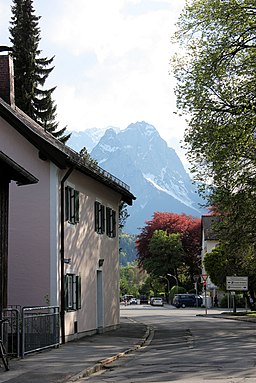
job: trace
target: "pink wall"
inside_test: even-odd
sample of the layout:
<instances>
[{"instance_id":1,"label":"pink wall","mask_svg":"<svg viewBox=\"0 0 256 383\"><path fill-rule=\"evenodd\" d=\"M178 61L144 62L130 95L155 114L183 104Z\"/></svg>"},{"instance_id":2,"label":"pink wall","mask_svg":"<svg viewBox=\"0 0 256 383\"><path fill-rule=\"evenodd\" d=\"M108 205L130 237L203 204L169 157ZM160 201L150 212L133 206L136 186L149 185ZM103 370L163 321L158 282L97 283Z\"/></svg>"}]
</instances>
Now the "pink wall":
<instances>
[{"instance_id":1,"label":"pink wall","mask_svg":"<svg viewBox=\"0 0 256 383\"><path fill-rule=\"evenodd\" d=\"M14 182L10 186L9 281L9 304L25 306L44 305L49 303L48 298L52 304L60 304L58 289L60 292L60 255L59 251L60 219L60 182L67 170L61 171L49 162L40 160L38 156L38 150L0 118L1 139L0 144L0 149L40 180L37 184L18 187ZM94 331L97 327L97 298L97 270L99 270L99 259L104 258L104 263L101 269L102 283L103 327L116 326L119 322L119 253L118 236L110 239L106 234L100 235L94 231L94 203L96 199L106 206L112 207L116 212L118 221L118 206L120 199L120 194L75 170L68 179L66 183L80 192L80 222L74 226L65 222L65 258L71 258L71 265L65 265L65 273L73 273L81 276L82 286L82 309L66 313L66 333L71 336L74 331L74 322L78 321L78 332Z\"/></svg>"},{"instance_id":2,"label":"pink wall","mask_svg":"<svg viewBox=\"0 0 256 383\"><path fill-rule=\"evenodd\" d=\"M10 186L9 247L9 304L22 305L41 305L46 303L45 296L50 294L49 266L50 262L50 232L51 228L49 204L50 206L50 163L40 160L38 156L38 151L25 139L7 124L0 120L1 134L0 149L39 179L38 185L17 186L13 181Z\"/></svg>"},{"instance_id":3,"label":"pink wall","mask_svg":"<svg viewBox=\"0 0 256 383\"><path fill-rule=\"evenodd\" d=\"M76 225L71 225L66 222L65 229L66 244L65 253L65 258L71 258L71 264L66 266L66 272L78 274L81 276L82 286L82 307L80 310L66 314L66 320L67 332L73 330L73 324L77 319L80 330L84 328L88 331L96 328L97 324L97 270L99 270L99 266L98 262L100 258L104 258L104 263L102 267L103 292L103 308L104 314L103 323L104 327L116 325L119 323L119 245L118 236L115 238L110 238L105 234L101 235L95 232L94 227L95 222L94 217L94 203L96 199L106 206L109 206L116 210L118 220L118 206L120 198L119 194L105 187L97 181L85 176L81 177L80 173L73 172L67 182L71 186L80 191L80 222Z\"/></svg>"}]
</instances>

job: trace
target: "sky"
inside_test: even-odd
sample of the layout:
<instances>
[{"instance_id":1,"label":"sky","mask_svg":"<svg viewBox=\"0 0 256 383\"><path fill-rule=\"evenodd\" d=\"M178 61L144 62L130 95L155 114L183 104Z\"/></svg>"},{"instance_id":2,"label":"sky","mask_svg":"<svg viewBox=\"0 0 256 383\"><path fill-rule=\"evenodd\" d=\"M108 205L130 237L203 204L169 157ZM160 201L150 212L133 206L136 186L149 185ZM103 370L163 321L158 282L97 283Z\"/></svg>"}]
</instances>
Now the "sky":
<instances>
[{"instance_id":1,"label":"sky","mask_svg":"<svg viewBox=\"0 0 256 383\"><path fill-rule=\"evenodd\" d=\"M124 129L131 123L145 121L155 127L170 146L174 148L186 167L184 151L179 147L186 126L185 119L174 114L176 107L174 91L175 82L171 73L170 59L178 47L170 42L179 15L186 0L34 0L35 15L40 16L41 41L39 47L42 51L41 56L49 58L55 56L53 63L55 67L47 79L46 88L57 86L53 94L57 107L57 118L60 128L67 126L68 131L82 131L92 127L103 128L112 126ZM10 45L9 32L12 0L0 0L0 45Z\"/></svg>"}]
</instances>

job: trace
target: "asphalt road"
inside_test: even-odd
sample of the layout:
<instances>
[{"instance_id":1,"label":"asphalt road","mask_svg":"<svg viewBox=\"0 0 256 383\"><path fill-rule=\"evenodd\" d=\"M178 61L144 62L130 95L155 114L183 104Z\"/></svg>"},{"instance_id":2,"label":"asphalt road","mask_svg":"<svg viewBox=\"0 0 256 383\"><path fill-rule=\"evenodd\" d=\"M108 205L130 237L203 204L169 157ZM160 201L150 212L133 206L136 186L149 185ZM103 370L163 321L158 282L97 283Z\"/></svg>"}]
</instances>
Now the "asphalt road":
<instances>
[{"instance_id":1,"label":"asphalt road","mask_svg":"<svg viewBox=\"0 0 256 383\"><path fill-rule=\"evenodd\" d=\"M151 336L145 346L137 351L109 365L107 369L82 380L91 383L100 382L111 383L120 382L125 383L156 382L160 383L167 382L192 383L256 383L256 323L243 322L210 317L213 311L209 311L206 317L196 315L205 312L201 310L191 309L178 309L167 307L161 308L141 305L139 306L129 306L121 308L121 315L146 324L151 327Z\"/></svg>"}]
</instances>

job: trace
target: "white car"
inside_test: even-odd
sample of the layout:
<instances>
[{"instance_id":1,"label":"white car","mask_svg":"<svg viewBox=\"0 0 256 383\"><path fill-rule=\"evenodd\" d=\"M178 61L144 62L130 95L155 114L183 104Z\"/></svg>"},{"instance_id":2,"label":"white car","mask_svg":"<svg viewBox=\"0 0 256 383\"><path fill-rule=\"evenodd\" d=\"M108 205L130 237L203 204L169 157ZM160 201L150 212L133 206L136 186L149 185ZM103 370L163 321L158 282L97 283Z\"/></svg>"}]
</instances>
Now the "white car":
<instances>
[{"instance_id":1,"label":"white car","mask_svg":"<svg viewBox=\"0 0 256 383\"><path fill-rule=\"evenodd\" d=\"M164 305L163 300L161 297L153 297L152 299L151 297L150 304L153 306L162 306Z\"/></svg>"},{"instance_id":2,"label":"white car","mask_svg":"<svg viewBox=\"0 0 256 383\"><path fill-rule=\"evenodd\" d=\"M137 299L136 298L132 298L129 300L129 304L137 304Z\"/></svg>"}]
</instances>

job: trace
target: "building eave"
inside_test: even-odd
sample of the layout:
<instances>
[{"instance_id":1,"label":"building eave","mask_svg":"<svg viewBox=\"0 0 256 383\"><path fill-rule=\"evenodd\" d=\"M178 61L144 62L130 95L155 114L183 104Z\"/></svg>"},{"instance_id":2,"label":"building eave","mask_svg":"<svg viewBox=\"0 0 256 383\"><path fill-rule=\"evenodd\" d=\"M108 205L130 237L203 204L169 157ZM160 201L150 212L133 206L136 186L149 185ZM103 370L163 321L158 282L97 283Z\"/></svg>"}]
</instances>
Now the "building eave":
<instances>
[{"instance_id":1,"label":"building eave","mask_svg":"<svg viewBox=\"0 0 256 383\"><path fill-rule=\"evenodd\" d=\"M37 183L39 180L9 157L4 153L0 150L0 160L1 174L1 178L3 178L7 180L8 181L16 181L19 186L24 185Z\"/></svg>"},{"instance_id":2,"label":"building eave","mask_svg":"<svg viewBox=\"0 0 256 383\"><path fill-rule=\"evenodd\" d=\"M29 117L18 108L14 108L0 98L0 116L5 120L19 133L38 149L40 159L45 160L49 160L61 169L66 169L71 166L73 167L82 173L94 179L121 194L121 199L130 206L136 198L129 190L129 186L97 165L95 166L88 163L76 152L58 140Z\"/></svg>"}]
</instances>

